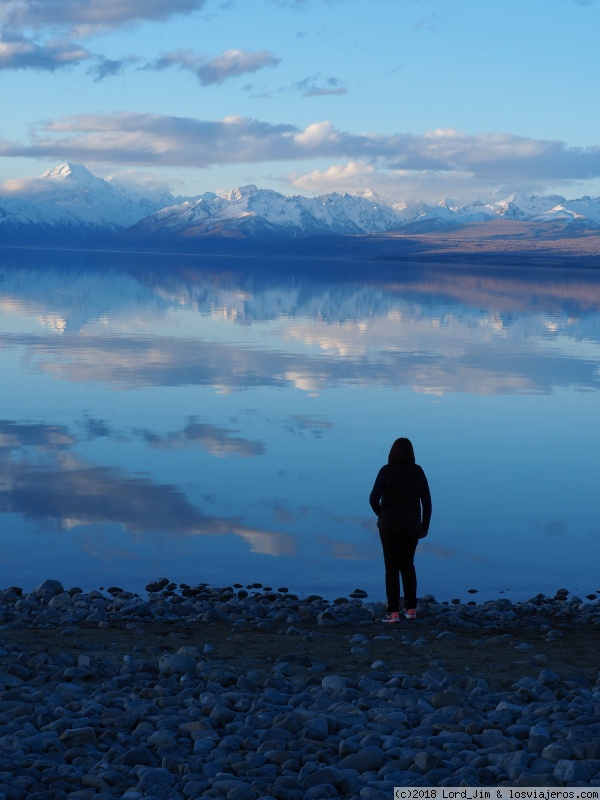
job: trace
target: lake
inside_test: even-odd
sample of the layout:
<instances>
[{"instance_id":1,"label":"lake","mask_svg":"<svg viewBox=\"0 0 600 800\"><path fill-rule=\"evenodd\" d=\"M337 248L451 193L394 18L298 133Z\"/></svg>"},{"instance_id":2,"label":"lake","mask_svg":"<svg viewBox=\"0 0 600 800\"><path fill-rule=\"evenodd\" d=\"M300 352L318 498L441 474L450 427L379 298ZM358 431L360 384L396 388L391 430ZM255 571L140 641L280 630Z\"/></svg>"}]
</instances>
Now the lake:
<instances>
[{"instance_id":1,"label":"lake","mask_svg":"<svg viewBox=\"0 0 600 800\"><path fill-rule=\"evenodd\" d=\"M335 598L362 587L372 600L384 600L383 563L369 492L395 438L409 436L430 483L434 509L430 533L416 551L420 593L443 599L523 599L565 587L580 596L599 590L600 514L598 488L600 440L600 272L568 270L479 269L429 265L5 249L0 252L0 587L15 585L30 590L47 576L86 590L114 585L141 592L149 581L164 576L177 583L224 585L254 583Z\"/></svg>"}]
</instances>

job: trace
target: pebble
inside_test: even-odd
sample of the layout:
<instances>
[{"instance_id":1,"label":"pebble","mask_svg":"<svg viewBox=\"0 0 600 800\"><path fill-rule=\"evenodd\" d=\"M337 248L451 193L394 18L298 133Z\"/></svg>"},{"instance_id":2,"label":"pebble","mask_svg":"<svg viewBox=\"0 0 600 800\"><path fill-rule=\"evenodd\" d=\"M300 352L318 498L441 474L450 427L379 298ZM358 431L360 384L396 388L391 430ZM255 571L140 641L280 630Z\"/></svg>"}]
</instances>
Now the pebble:
<instances>
[{"instance_id":1,"label":"pebble","mask_svg":"<svg viewBox=\"0 0 600 800\"><path fill-rule=\"evenodd\" d=\"M176 630L169 652L140 647L138 634L151 620L229 623L233 640L243 642L244 630L266 630L292 638L289 651L315 637L329 635L327 627L348 625L347 654L376 658L378 641L393 638L381 630L382 603L369 602L361 589L331 602L317 595L301 599L284 588L275 591L260 584L219 588L179 586L162 577L147 586L148 599L117 587L85 593L48 578L28 594L14 586L0 592L0 797L78 800L185 800L202 796L232 800L317 800L328 797L376 800L392 796L394 786L600 786L600 684L575 677L564 679L531 655L531 671L507 690L492 690L483 678L449 672L441 661L432 662L421 675L408 675L392 663L375 659L358 678L335 673L308 655L293 653L237 676L223 666L213 645L178 646ZM434 638L452 640L472 631L474 648L484 649L494 642L512 643L510 630L519 627L553 640L573 616L596 637L600 628L600 600L581 601L562 589L552 599L541 595L519 604L503 599L482 603L439 603L430 595L421 600L418 619L408 633L399 631L400 646L426 647ZM10 641L10 630L51 628L70 638L67 649L77 655L28 654L27 649ZM131 632L131 650L124 658L114 658L108 646L84 642L86 626L106 627L113 622ZM533 645L515 646L526 653Z\"/></svg>"}]
</instances>

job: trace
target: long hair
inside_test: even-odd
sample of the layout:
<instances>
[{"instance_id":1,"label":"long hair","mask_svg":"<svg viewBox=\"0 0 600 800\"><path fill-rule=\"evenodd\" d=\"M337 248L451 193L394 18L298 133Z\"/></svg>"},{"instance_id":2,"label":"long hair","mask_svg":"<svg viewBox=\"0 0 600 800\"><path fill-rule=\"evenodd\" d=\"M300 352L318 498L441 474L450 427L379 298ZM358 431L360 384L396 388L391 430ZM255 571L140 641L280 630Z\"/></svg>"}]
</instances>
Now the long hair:
<instances>
[{"instance_id":1,"label":"long hair","mask_svg":"<svg viewBox=\"0 0 600 800\"><path fill-rule=\"evenodd\" d=\"M415 464L415 458L413 446L411 442L408 438L403 437L395 440L390 450L388 460L388 464Z\"/></svg>"}]
</instances>

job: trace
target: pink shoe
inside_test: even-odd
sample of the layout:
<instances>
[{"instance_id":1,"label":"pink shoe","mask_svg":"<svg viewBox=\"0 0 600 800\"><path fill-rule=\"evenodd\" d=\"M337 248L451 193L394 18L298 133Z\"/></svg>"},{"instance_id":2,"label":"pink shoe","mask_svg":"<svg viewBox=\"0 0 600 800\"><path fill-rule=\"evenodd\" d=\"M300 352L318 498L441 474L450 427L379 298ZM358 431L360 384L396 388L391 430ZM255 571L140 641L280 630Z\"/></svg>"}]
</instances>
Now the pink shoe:
<instances>
[{"instance_id":1,"label":"pink shoe","mask_svg":"<svg viewBox=\"0 0 600 800\"><path fill-rule=\"evenodd\" d=\"M387 612L385 616L382 620L382 622L389 623L400 623L400 617L399 612Z\"/></svg>"},{"instance_id":2,"label":"pink shoe","mask_svg":"<svg viewBox=\"0 0 600 800\"><path fill-rule=\"evenodd\" d=\"M406 619L416 619L417 617L417 612L415 608L411 609L405 610L405 615Z\"/></svg>"}]
</instances>

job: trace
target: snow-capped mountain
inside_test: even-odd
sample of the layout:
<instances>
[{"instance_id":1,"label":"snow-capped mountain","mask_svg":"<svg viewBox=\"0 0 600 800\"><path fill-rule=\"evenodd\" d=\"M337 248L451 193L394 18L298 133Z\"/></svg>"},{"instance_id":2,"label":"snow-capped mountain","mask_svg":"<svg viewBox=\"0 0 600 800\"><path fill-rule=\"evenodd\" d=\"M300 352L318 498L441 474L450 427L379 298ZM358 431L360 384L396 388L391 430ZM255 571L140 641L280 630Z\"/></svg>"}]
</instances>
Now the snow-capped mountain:
<instances>
[{"instance_id":1,"label":"snow-capped mountain","mask_svg":"<svg viewBox=\"0 0 600 800\"><path fill-rule=\"evenodd\" d=\"M83 241L91 236L118 231L128 227L160 208L174 202L176 198L166 192L157 197L139 196L116 183L96 177L85 166L69 163L65 163L32 179L9 181L0 188L0 241L7 243L14 242L41 243L63 241L74 243Z\"/></svg>"},{"instance_id":2,"label":"snow-capped mountain","mask_svg":"<svg viewBox=\"0 0 600 800\"><path fill-rule=\"evenodd\" d=\"M240 187L221 195L210 192L191 198L176 198L168 193L127 189L115 182L98 178L82 165L65 163L33 179L9 181L0 187L0 244L76 244L121 239L126 243L193 240L207 238L253 239L261 241L303 238L322 235L352 235L394 232L414 234L445 230L502 219L535 223L553 222L565 231L600 227L600 198L585 197L571 201L557 195L514 194L493 204L476 201L462 206L450 200L444 200L432 205L416 200L390 203L369 190L355 195L334 193L318 197L288 196L252 185Z\"/></svg>"},{"instance_id":3,"label":"snow-capped mountain","mask_svg":"<svg viewBox=\"0 0 600 800\"><path fill-rule=\"evenodd\" d=\"M335 193L318 197L286 196L271 190L261 190L252 184L233 190L221 196L209 192L194 200L166 207L143 219L125 232L126 237L134 240L181 239L212 237L243 237L255 239L289 239L328 234L337 235L380 233L391 231L415 233L449 229L478 222L488 222L502 218L535 222L583 222L589 227L600 227L600 198L584 198L569 201L560 196L541 197L531 194L514 195L495 203L472 202L463 207L445 199L434 205L413 201L390 204L370 191L355 195Z\"/></svg>"},{"instance_id":4,"label":"snow-capped mountain","mask_svg":"<svg viewBox=\"0 0 600 800\"><path fill-rule=\"evenodd\" d=\"M450 228L478 222L487 222L502 218L512 220L531 222L582 222L591 227L600 226L600 198L585 197L577 200L567 200L559 195L539 196L529 193L511 195L503 200L492 203L477 201L461 206L446 200L441 201L435 205L417 204L407 207L403 204L395 204L393 208L403 216L402 227L408 232L409 226L413 231ZM411 214L413 210L417 213Z\"/></svg>"},{"instance_id":5,"label":"snow-capped mountain","mask_svg":"<svg viewBox=\"0 0 600 800\"><path fill-rule=\"evenodd\" d=\"M127 231L128 236L135 238L214 236L248 236L252 238L293 238L327 234L342 235L381 232L397 227L399 220L392 207L381 201L364 196L342 195L336 193L315 198L299 196L285 196L272 190L261 190L252 184L235 189L220 197L212 193L204 194L196 200L164 208L136 224Z\"/></svg>"}]
</instances>

